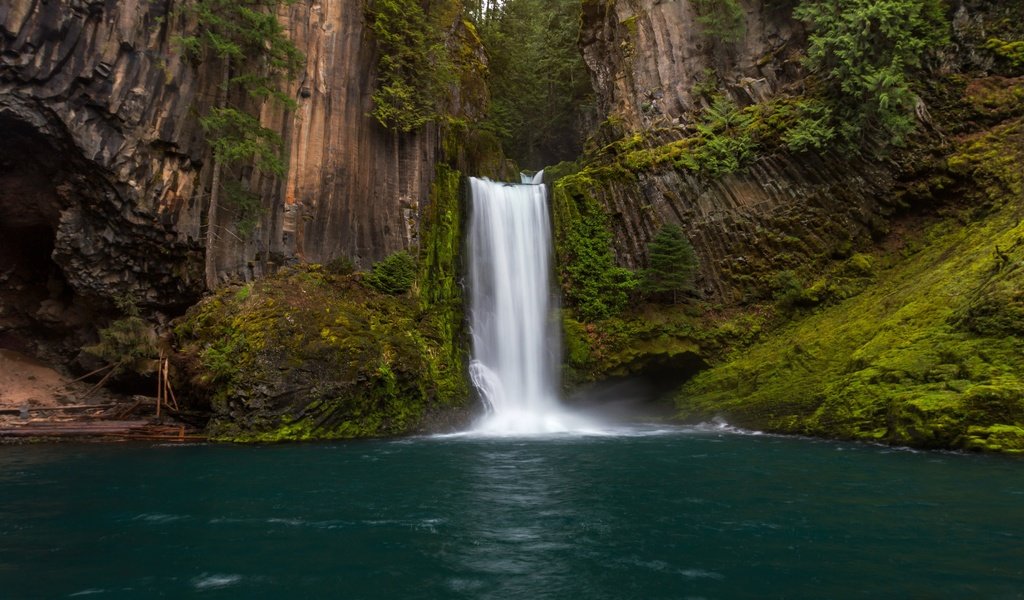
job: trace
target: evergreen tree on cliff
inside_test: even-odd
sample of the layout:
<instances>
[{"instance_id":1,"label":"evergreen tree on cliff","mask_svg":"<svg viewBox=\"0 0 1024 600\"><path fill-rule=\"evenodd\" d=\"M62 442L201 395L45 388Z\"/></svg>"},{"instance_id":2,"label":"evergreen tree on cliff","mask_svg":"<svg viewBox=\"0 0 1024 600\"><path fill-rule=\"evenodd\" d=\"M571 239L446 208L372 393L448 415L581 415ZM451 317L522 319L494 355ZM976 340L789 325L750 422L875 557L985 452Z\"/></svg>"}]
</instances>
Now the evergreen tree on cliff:
<instances>
[{"instance_id":1,"label":"evergreen tree on cliff","mask_svg":"<svg viewBox=\"0 0 1024 600\"><path fill-rule=\"evenodd\" d=\"M199 119L213 153L214 169L207 215L205 274L207 287L212 290L218 281L215 261L217 237L216 226L222 192L226 193L234 206L238 223L255 221L258 200L237 177L229 183L222 181L225 168L250 164L265 174L280 177L287 171L283 155L283 141L278 133L261 125L257 112L259 105L270 99L291 110L295 103L280 87L281 79L296 75L305 59L288 37L277 17L278 8L293 4L296 0L190 0L179 6L174 13L185 17L191 33L176 38L184 54L197 63L207 60L217 61L219 68L217 97L214 106Z\"/></svg>"},{"instance_id":2,"label":"evergreen tree on cliff","mask_svg":"<svg viewBox=\"0 0 1024 600\"><path fill-rule=\"evenodd\" d=\"M694 249L682 230L677 224L665 224L648 246L648 268L643 271L642 291L649 294L672 294L673 303L677 302L679 293L694 292L694 281L698 265Z\"/></svg>"}]
</instances>

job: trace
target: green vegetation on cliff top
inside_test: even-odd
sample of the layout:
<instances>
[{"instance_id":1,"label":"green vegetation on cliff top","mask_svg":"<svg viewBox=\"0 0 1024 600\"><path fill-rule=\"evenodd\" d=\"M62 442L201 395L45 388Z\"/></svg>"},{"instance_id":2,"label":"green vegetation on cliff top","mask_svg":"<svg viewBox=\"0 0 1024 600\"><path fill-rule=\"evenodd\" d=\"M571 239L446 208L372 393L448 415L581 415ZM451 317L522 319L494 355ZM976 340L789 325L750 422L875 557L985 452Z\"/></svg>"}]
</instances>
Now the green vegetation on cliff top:
<instances>
[{"instance_id":1,"label":"green vegetation on cliff top","mask_svg":"<svg viewBox=\"0 0 1024 600\"><path fill-rule=\"evenodd\" d=\"M508 156L525 168L540 169L546 164L574 158L581 149L586 127L594 110L594 101L590 78L577 45L581 26L579 0L509 0L472 11L488 54L489 76L488 81L492 102L485 125L498 135Z\"/></svg>"},{"instance_id":2,"label":"green vegetation on cliff top","mask_svg":"<svg viewBox=\"0 0 1024 600\"><path fill-rule=\"evenodd\" d=\"M454 66L446 44L446 32L455 16L449 9L459 4L443 0L435 0L427 3L428 11L419 0L368 0L366 6L367 22L375 37L379 55L377 66L377 87L373 94L374 107L371 114L385 128L403 132L411 132L438 118L443 111L443 103L448 94L448 89L455 80Z\"/></svg>"}]
</instances>

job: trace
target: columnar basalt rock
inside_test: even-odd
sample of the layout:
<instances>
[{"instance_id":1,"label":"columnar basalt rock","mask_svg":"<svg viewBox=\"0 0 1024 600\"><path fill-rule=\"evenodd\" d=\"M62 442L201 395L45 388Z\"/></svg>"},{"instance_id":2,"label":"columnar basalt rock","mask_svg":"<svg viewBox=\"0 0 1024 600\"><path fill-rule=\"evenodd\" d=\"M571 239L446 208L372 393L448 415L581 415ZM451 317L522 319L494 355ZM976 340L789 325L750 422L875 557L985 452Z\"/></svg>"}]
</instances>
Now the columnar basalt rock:
<instances>
[{"instance_id":1,"label":"columnar basalt rock","mask_svg":"<svg viewBox=\"0 0 1024 600\"><path fill-rule=\"evenodd\" d=\"M713 179L669 168L638 173L635 179L602 181L591 191L607 209L616 241L613 246L619 264L635 268L643 267L648 244L665 222L680 223L697 251L700 263L699 292L704 298L727 303L744 302L770 293L770 274L848 253L852 248L869 242L887 229L885 218L895 207L884 195L892 186L892 176L884 167L861 160L846 160L837 156L810 156L797 160L785 155L759 159L743 172Z\"/></svg>"},{"instance_id":2,"label":"columnar basalt rock","mask_svg":"<svg viewBox=\"0 0 1024 600\"><path fill-rule=\"evenodd\" d=\"M307 60L304 72L285 86L299 107L291 113L269 104L260 108L262 121L286 138L289 167L286 181L256 181L261 203L260 219L251 235L238 233L230 207L220 211L215 224L219 233L216 249L203 249L212 162L197 119L211 104L218 82L210 65L185 62L173 39L189 25L170 12L170 3L65 0L61 1L13 0L0 7L0 119L4 133L17 132L22 143L3 149L3 227L16 227L16 214L29 214L54 236L54 258L74 290L107 298L128 293L154 308L190 305L204 290L202 271L204 252L212 251L221 278L252 278L290 260L325 261L344 254L362 266L418 243L420 212L428 197L439 137L434 128L406 135L386 131L369 116L375 79L376 45L364 22L364 4L357 0L327 0L293 5L279 16ZM452 23L451 36L468 37L461 19Z\"/></svg>"},{"instance_id":3,"label":"columnar basalt rock","mask_svg":"<svg viewBox=\"0 0 1024 600\"><path fill-rule=\"evenodd\" d=\"M817 262L878 234L885 226L884 218L892 209L885 200L894 180L886 165L837 153L808 153L793 155L784 152L761 157L735 173L713 177L665 164L632 171L631 177L601 180L592 193L607 208L616 237L615 250L619 264L636 268L645 264L646 245L664 222L679 222L693 243L701 264L700 291L705 298L730 304L768 293L765 274ZM803 26L790 16L795 1L737 0L743 12L733 40L710 34L700 19L695 1L623 0L602 3L588 0L583 3L581 46L598 98L600 117L606 121L601 144L621 135L640 137L645 145L656 146L693 135L692 125L712 95L723 94L741 107L800 91L805 74L799 62L805 35Z\"/></svg>"}]
</instances>

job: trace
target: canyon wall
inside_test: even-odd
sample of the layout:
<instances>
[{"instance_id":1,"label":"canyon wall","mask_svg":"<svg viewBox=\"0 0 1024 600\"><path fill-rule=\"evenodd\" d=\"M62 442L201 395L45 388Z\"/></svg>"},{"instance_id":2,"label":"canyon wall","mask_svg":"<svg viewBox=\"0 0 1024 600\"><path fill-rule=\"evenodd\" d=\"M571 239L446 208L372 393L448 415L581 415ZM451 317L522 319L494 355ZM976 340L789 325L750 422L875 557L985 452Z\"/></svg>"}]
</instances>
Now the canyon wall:
<instances>
[{"instance_id":1,"label":"canyon wall","mask_svg":"<svg viewBox=\"0 0 1024 600\"><path fill-rule=\"evenodd\" d=\"M615 117L634 131L662 123L686 122L691 113L702 106L702 101L695 89L699 84L717 86L743 104L767 99L790 86L799 86L802 75L800 55L805 36L802 25L790 16L796 0L737 0L742 14L727 34L719 33L702 21L698 5L692 0L618 0L611 2L584 0L580 44L584 59L591 73L598 102L599 118Z\"/></svg>"},{"instance_id":2,"label":"canyon wall","mask_svg":"<svg viewBox=\"0 0 1024 600\"><path fill-rule=\"evenodd\" d=\"M695 247L700 263L699 292L708 299L732 304L766 292L767 278L759 279L759 274L799 267L846 251L882 232L893 207L886 203L893 181L889 165L832 152L794 154L784 151L758 157L751 165L723 176L709 176L665 163L637 169L624 165L630 176L601 180L590 191L607 209L616 238L614 246L619 264L635 268L645 266L647 245L664 222L680 223ZM739 0L742 15L731 37L708 32L694 1L618 0L608 3L587 1L583 5L581 48L592 77L604 126L595 139L602 145L632 136L649 149L694 136L693 124L714 94L723 94L741 107L802 91L804 73L800 60L805 38L804 26L790 16L795 1Z\"/></svg>"},{"instance_id":3,"label":"canyon wall","mask_svg":"<svg viewBox=\"0 0 1024 600\"><path fill-rule=\"evenodd\" d=\"M197 117L212 103L216 80L208 65L186 63L172 40L188 26L172 13L173 2L73 0L13 0L0 5L0 126L7 140L0 150L0 226L9 243L19 244L28 238L49 237L52 243L40 245L38 262L44 263L48 252L75 294L111 298L125 293L156 309L190 305L202 292L206 211L213 168ZM388 132L368 116L375 79L376 46L365 24L360 0L329 0L297 3L280 15L297 47L307 56L304 72L287 86L299 108L289 113L268 104L262 108L261 120L286 138L289 167L285 181L256 181L262 207L253 234L239 232L229 206L218 213L215 260L220 277L251 279L289 260L326 261L343 255L364 267L388 254L417 245L420 214L432 180L439 135L431 129L404 135ZM466 36L465 26L454 15L450 34Z\"/></svg>"}]
</instances>

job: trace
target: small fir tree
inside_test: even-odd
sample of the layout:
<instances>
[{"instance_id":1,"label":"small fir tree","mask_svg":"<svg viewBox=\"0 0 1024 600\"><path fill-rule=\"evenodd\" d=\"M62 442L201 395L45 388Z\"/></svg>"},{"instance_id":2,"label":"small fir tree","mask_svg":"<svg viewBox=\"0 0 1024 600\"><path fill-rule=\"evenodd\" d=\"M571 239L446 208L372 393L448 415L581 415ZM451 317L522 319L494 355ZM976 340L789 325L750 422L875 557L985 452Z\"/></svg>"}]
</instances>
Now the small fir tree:
<instances>
[{"instance_id":1,"label":"small fir tree","mask_svg":"<svg viewBox=\"0 0 1024 600\"><path fill-rule=\"evenodd\" d=\"M117 307L125 316L112 322L106 327L99 329L99 340L96 344L82 348L84 351L105 361L112 366L115 374L129 371L143 375L155 372L159 352L157 335L153 327L143 319L138 308L130 296L116 298Z\"/></svg>"},{"instance_id":2,"label":"small fir tree","mask_svg":"<svg viewBox=\"0 0 1024 600\"><path fill-rule=\"evenodd\" d=\"M414 284L416 275L416 261L407 251L398 251L373 265L372 270L364 276L364 281L370 286L383 293L397 295L406 293Z\"/></svg>"},{"instance_id":3,"label":"small fir tree","mask_svg":"<svg viewBox=\"0 0 1024 600\"><path fill-rule=\"evenodd\" d=\"M698 265L694 249L681 228L674 223L664 225L648 246L648 268L643 271L642 291L649 294L672 294L673 303L677 303L679 292L688 293L694 291L694 281Z\"/></svg>"}]
</instances>

